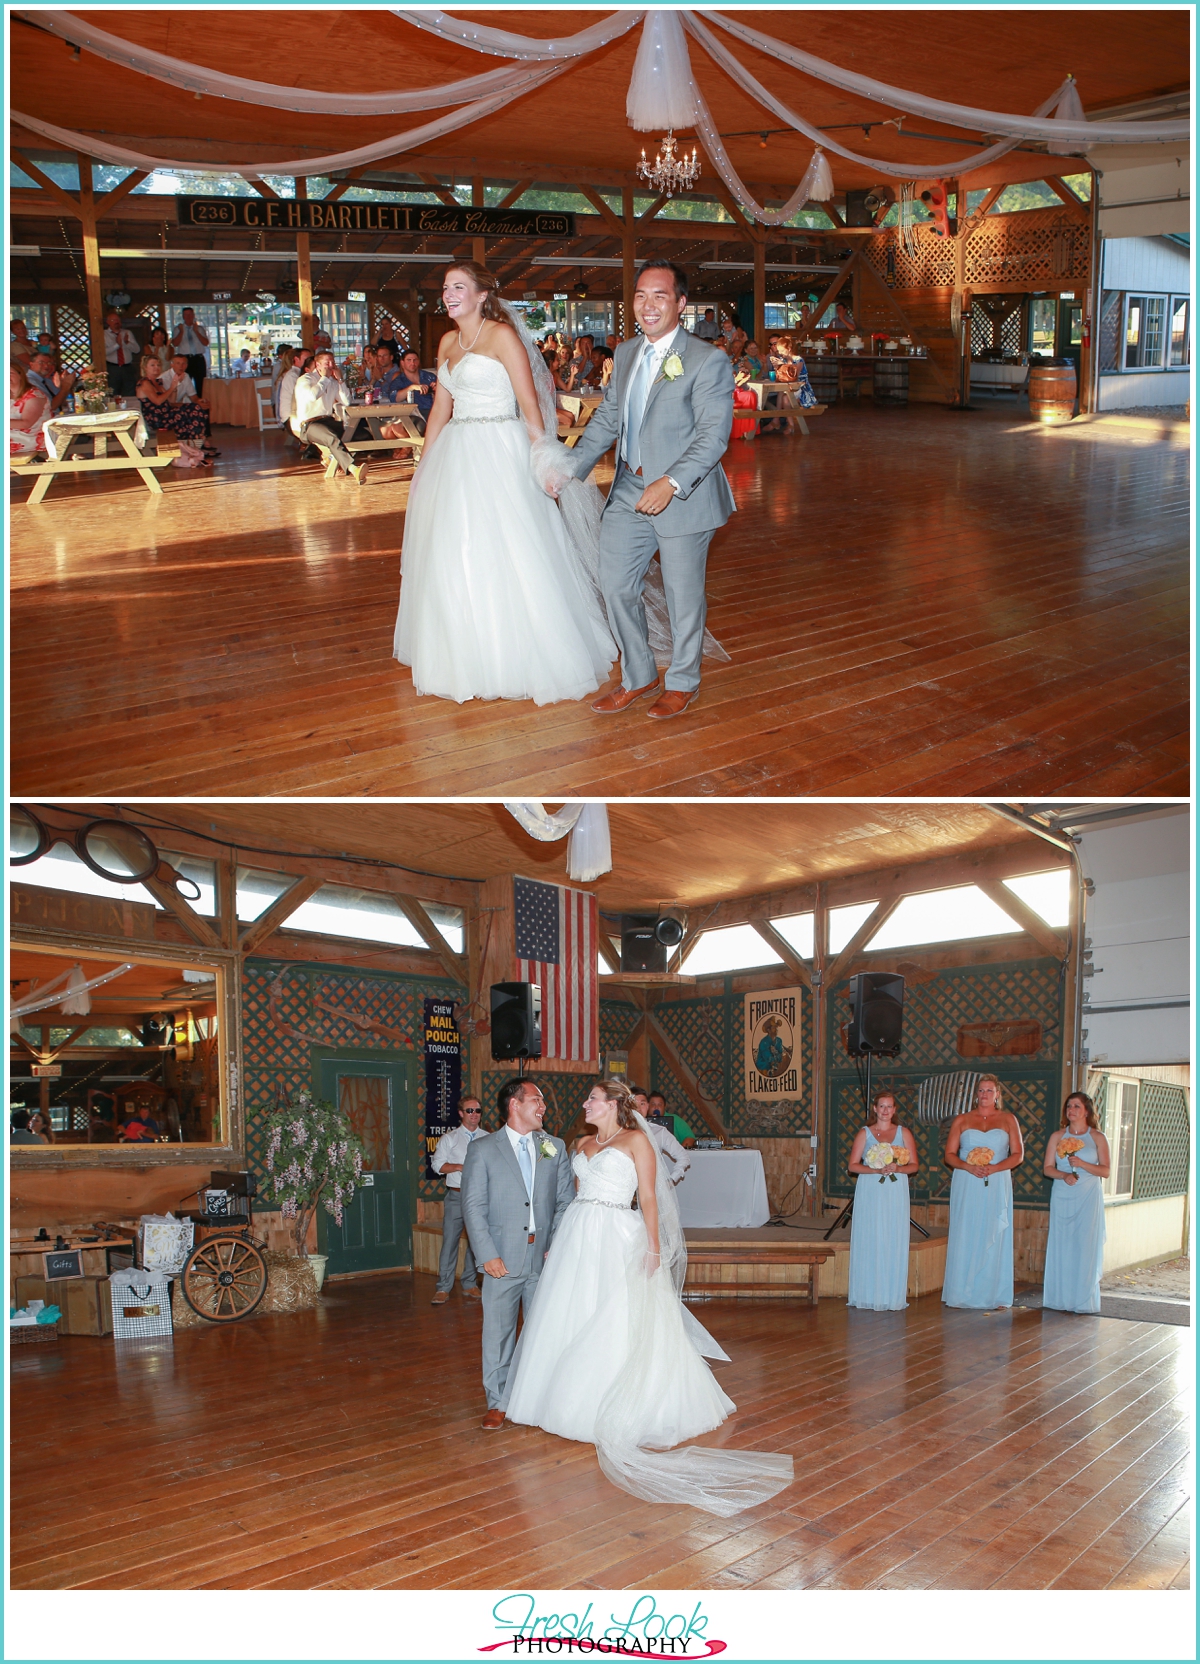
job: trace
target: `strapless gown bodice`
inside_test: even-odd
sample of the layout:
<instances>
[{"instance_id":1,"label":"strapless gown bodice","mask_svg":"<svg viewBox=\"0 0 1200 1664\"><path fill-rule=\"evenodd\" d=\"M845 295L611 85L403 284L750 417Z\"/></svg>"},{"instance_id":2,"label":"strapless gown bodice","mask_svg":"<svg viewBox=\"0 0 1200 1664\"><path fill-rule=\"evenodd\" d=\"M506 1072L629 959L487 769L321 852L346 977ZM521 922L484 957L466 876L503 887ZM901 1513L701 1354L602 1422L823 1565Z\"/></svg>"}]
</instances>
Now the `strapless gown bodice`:
<instances>
[{"instance_id":1,"label":"strapless gown bodice","mask_svg":"<svg viewBox=\"0 0 1200 1664\"><path fill-rule=\"evenodd\" d=\"M629 1208L637 1187L637 1172L633 1161L623 1150L615 1149L601 1149L590 1161L583 1153L577 1153L572 1162L572 1169L578 1182L577 1200L616 1207Z\"/></svg>"},{"instance_id":2,"label":"strapless gown bodice","mask_svg":"<svg viewBox=\"0 0 1200 1664\"><path fill-rule=\"evenodd\" d=\"M452 368L444 360L439 369L439 380L445 384L454 401L454 421L517 421L520 417L512 383L504 366L497 360L467 352Z\"/></svg>"}]
</instances>

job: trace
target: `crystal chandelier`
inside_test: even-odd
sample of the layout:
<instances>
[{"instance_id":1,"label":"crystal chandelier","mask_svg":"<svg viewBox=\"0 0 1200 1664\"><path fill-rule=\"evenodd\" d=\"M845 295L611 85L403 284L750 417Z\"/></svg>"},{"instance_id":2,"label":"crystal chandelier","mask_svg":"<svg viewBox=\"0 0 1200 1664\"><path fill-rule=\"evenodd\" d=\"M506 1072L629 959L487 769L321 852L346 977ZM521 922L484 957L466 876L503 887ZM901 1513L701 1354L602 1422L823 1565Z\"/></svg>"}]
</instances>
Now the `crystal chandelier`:
<instances>
[{"instance_id":1,"label":"crystal chandelier","mask_svg":"<svg viewBox=\"0 0 1200 1664\"><path fill-rule=\"evenodd\" d=\"M644 147L636 173L650 184L657 193L670 196L679 190L691 189L701 171L697 158L697 150L694 144L690 158L685 154L676 155L676 140L670 128L660 142L659 152L652 163L648 163Z\"/></svg>"}]
</instances>

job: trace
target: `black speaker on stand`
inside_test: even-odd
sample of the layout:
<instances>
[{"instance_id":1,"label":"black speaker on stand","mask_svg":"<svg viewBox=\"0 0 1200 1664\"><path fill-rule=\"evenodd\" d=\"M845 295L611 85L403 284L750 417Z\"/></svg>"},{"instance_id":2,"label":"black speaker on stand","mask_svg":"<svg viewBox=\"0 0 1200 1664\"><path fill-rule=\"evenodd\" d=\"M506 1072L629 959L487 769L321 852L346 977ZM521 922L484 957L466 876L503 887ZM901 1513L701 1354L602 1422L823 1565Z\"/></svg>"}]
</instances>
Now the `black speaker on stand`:
<instances>
[{"instance_id":1,"label":"black speaker on stand","mask_svg":"<svg viewBox=\"0 0 1200 1664\"><path fill-rule=\"evenodd\" d=\"M491 1030L490 1041L493 1060L523 1060L527 1058L540 1058L542 1054L541 1017L541 991L538 985L522 982L492 984L490 991Z\"/></svg>"},{"instance_id":2,"label":"black speaker on stand","mask_svg":"<svg viewBox=\"0 0 1200 1664\"><path fill-rule=\"evenodd\" d=\"M622 972L663 973L667 968L668 952L682 941L684 932L682 924L674 915L621 915L621 968Z\"/></svg>"},{"instance_id":3,"label":"black speaker on stand","mask_svg":"<svg viewBox=\"0 0 1200 1664\"><path fill-rule=\"evenodd\" d=\"M862 972L850 979L851 1018L846 1033L846 1048L851 1057L866 1059L864 1091L864 1119L869 1115L871 1099L871 1065L873 1056L894 1057L901 1051L905 979L896 973ZM853 1195L824 1236L827 1241L834 1231L851 1220L853 1208ZM930 1234L919 1224L910 1219L910 1224L926 1238Z\"/></svg>"}]
</instances>

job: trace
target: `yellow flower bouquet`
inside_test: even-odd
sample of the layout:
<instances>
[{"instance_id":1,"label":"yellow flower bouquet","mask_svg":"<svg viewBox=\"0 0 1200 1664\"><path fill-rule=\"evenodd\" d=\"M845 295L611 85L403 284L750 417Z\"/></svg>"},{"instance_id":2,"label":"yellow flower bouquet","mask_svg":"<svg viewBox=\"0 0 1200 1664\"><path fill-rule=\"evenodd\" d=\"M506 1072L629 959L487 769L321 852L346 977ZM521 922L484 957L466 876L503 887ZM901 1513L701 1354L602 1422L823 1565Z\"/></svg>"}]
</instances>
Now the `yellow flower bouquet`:
<instances>
[{"instance_id":1,"label":"yellow flower bouquet","mask_svg":"<svg viewBox=\"0 0 1200 1664\"><path fill-rule=\"evenodd\" d=\"M979 1146L972 1149L965 1158L966 1166L976 1168L985 1168L990 1166L996 1159L994 1154L988 1146ZM989 1178L985 1177L984 1182L986 1188L989 1184Z\"/></svg>"},{"instance_id":2,"label":"yellow flower bouquet","mask_svg":"<svg viewBox=\"0 0 1200 1664\"><path fill-rule=\"evenodd\" d=\"M891 1166L894 1158L893 1148L889 1145L876 1142L865 1154L863 1160L865 1165L881 1173L880 1184L888 1175L882 1170Z\"/></svg>"}]
</instances>

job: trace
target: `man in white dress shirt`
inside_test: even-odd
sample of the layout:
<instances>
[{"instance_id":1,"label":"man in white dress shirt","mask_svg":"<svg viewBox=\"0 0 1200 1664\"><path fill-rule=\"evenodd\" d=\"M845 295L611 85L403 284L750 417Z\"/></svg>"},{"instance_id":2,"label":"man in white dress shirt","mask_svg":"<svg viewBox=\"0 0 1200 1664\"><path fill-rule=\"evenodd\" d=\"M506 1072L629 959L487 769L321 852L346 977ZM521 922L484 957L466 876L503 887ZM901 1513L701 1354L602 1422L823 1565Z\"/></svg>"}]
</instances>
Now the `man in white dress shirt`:
<instances>
[{"instance_id":1,"label":"man in white dress shirt","mask_svg":"<svg viewBox=\"0 0 1200 1664\"><path fill-rule=\"evenodd\" d=\"M124 325L119 313L115 310L106 314L104 334L107 376L110 390L115 398L131 397L135 393L141 349L137 339Z\"/></svg>"},{"instance_id":2,"label":"man in white dress shirt","mask_svg":"<svg viewBox=\"0 0 1200 1664\"><path fill-rule=\"evenodd\" d=\"M356 463L343 444L344 423L333 414L339 405L344 409L350 405L350 393L338 374L332 352L317 352L311 368L299 377L295 384L293 398L292 431L308 445L316 444L329 452L344 474L352 475L359 486L365 482L367 462Z\"/></svg>"},{"instance_id":3,"label":"man in white dress shirt","mask_svg":"<svg viewBox=\"0 0 1200 1664\"><path fill-rule=\"evenodd\" d=\"M638 1088L631 1088L637 1112L647 1119L647 1129L651 1140L667 1159L670 1164L668 1174L673 1185L680 1184L691 1165L690 1157L666 1126L650 1121L651 1107L646 1094Z\"/></svg>"},{"instance_id":4,"label":"man in white dress shirt","mask_svg":"<svg viewBox=\"0 0 1200 1664\"><path fill-rule=\"evenodd\" d=\"M182 321L176 328L171 338L175 353L183 353L187 360L187 369L197 389L198 394L202 394L203 385L207 370L206 350L210 344L208 333L197 321L193 307L185 307L182 311Z\"/></svg>"},{"instance_id":5,"label":"man in white dress shirt","mask_svg":"<svg viewBox=\"0 0 1200 1664\"><path fill-rule=\"evenodd\" d=\"M460 1125L444 1135L439 1141L431 1161L433 1171L444 1179L446 1186L442 1243L436 1291L431 1303L440 1306L449 1301L454 1284L459 1242L465 1231L461 1202L462 1172L467 1149L472 1142L489 1136L480 1126L481 1104L477 1098L467 1097L461 1101L459 1109ZM468 1239L462 1274L462 1290L465 1298L480 1300L475 1262Z\"/></svg>"}]
</instances>

